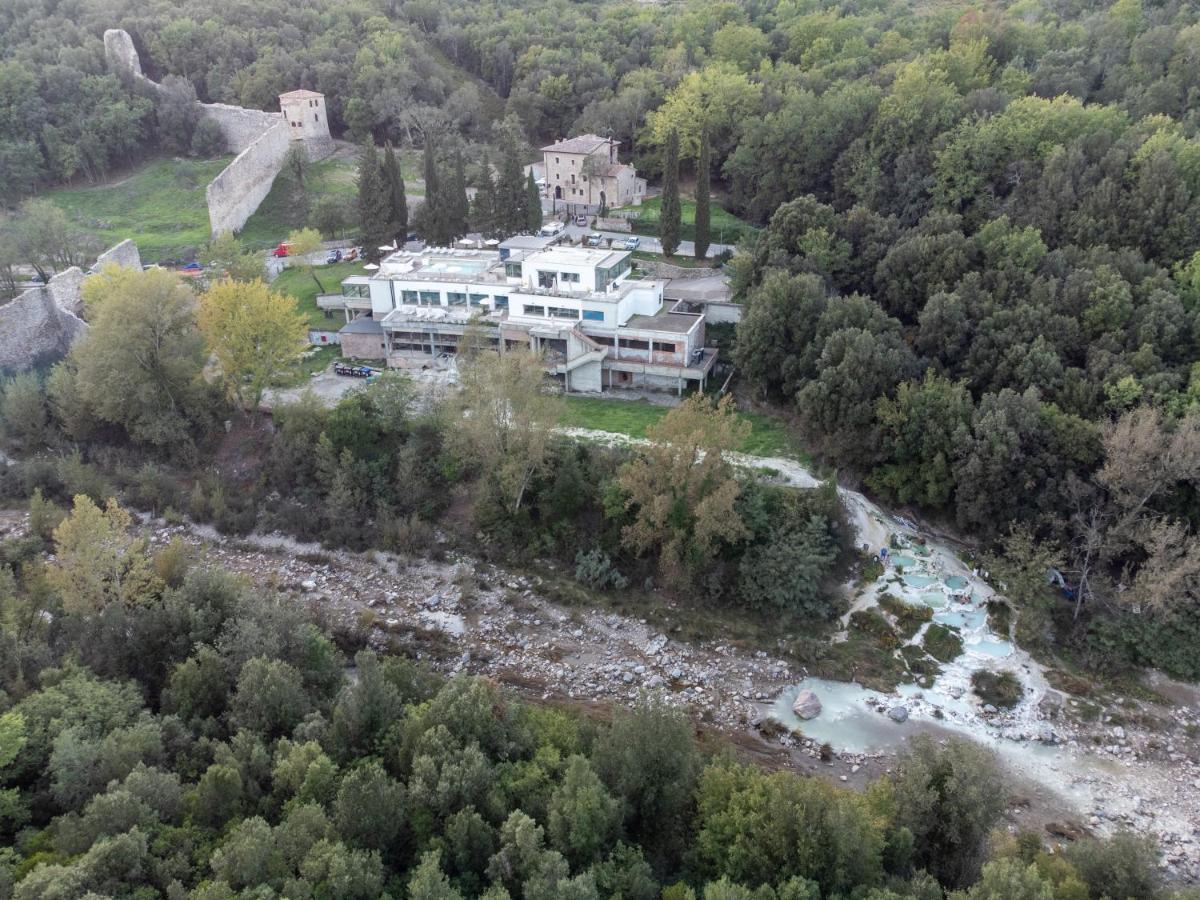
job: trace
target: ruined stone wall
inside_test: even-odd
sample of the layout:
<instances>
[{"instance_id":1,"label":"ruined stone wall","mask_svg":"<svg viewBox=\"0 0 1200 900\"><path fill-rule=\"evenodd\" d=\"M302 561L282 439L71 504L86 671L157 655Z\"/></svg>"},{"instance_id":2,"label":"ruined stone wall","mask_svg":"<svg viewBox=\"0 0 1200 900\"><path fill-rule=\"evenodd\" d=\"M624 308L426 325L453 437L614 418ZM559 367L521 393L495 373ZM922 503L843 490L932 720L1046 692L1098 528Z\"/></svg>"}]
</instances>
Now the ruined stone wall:
<instances>
[{"instance_id":1,"label":"ruined stone wall","mask_svg":"<svg viewBox=\"0 0 1200 900\"><path fill-rule=\"evenodd\" d=\"M207 187L206 192L211 230L214 235L241 229L269 192L289 147L290 133L282 114L215 103L199 103L203 117L218 123L229 150L239 155ZM121 29L108 29L104 35L106 59L111 69L133 77L158 89L159 85L143 76L138 52L129 34Z\"/></svg>"},{"instance_id":2,"label":"ruined stone wall","mask_svg":"<svg viewBox=\"0 0 1200 900\"><path fill-rule=\"evenodd\" d=\"M240 230L269 193L289 148L290 140L288 128L281 118L244 149L205 189L211 229L213 234Z\"/></svg>"},{"instance_id":3,"label":"ruined stone wall","mask_svg":"<svg viewBox=\"0 0 1200 900\"><path fill-rule=\"evenodd\" d=\"M22 371L59 358L65 354L74 340L86 333L87 325L70 310L80 305L80 287L85 276L80 269L73 267L51 278L49 284L29 289L0 307L0 371Z\"/></svg>"},{"instance_id":4,"label":"ruined stone wall","mask_svg":"<svg viewBox=\"0 0 1200 900\"><path fill-rule=\"evenodd\" d=\"M268 131L284 122L282 114L216 103L199 103L203 117L212 120L220 127L229 151L239 155Z\"/></svg>"},{"instance_id":5,"label":"ruined stone wall","mask_svg":"<svg viewBox=\"0 0 1200 900\"><path fill-rule=\"evenodd\" d=\"M74 341L86 334L88 326L80 317L83 311L82 286L88 276L78 267L72 267L53 276L47 284L27 290L9 302L0 305L0 371L22 371L62 357ZM94 269L98 270L107 265L115 265L140 271L142 267L139 249L132 240L126 239L97 257Z\"/></svg>"},{"instance_id":6,"label":"ruined stone wall","mask_svg":"<svg viewBox=\"0 0 1200 900\"><path fill-rule=\"evenodd\" d=\"M104 266L110 264L139 271L143 268L139 250L134 240L126 239L98 256L94 268L98 270Z\"/></svg>"}]
</instances>

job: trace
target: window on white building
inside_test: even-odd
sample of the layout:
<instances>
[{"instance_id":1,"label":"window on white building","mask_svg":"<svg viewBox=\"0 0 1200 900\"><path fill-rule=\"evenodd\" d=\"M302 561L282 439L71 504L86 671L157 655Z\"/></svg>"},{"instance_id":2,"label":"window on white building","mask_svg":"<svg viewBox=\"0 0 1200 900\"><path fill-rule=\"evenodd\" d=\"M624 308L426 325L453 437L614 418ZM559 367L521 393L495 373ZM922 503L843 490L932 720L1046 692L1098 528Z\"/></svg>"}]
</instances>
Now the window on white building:
<instances>
[{"instance_id":1,"label":"window on white building","mask_svg":"<svg viewBox=\"0 0 1200 900\"><path fill-rule=\"evenodd\" d=\"M553 307L548 307L547 311L550 317L557 318L578 320L579 316L579 311L571 308Z\"/></svg>"},{"instance_id":2,"label":"window on white building","mask_svg":"<svg viewBox=\"0 0 1200 900\"><path fill-rule=\"evenodd\" d=\"M527 316L544 317L545 315L545 307L541 306L525 305L523 307L523 314Z\"/></svg>"}]
</instances>

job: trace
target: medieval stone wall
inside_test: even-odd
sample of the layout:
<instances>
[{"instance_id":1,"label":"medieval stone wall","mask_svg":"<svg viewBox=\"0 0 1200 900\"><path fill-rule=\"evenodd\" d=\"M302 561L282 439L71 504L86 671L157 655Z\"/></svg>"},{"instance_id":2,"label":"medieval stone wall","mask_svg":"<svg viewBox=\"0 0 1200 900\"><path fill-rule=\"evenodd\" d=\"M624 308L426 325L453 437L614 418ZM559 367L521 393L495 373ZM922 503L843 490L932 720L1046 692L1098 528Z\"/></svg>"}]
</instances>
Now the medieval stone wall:
<instances>
[{"instance_id":1,"label":"medieval stone wall","mask_svg":"<svg viewBox=\"0 0 1200 900\"><path fill-rule=\"evenodd\" d=\"M206 193L212 234L240 230L268 194L290 145L291 135L282 113L251 109L216 103L199 103L203 117L218 123L229 150L238 156L207 186ZM136 48L129 34L122 29L108 29L104 35L106 59L111 69L135 78L158 89L159 85L144 76ZM311 159L320 159L332 151L332 140L326 140L307 148Z\"/></svg>"},{"instance_id":2,"label":"medieval stone wall","mask_svg":"<svg viewBox=\"0 0 1200 900\"><path fill-rule=\"evenodd\" d=\"M54 276L47 285L29 289L0 307L0 371L22 371L61 358L74 340L86 333L87 325L70 310L80 305L80 287L85 276L80 269L74 267Z\"/></svg>"},{"instance_id":3,"label":"medieval stone wall","mask_svg":"<svg viewBox=\"0 0 1200 900\"><path fill-rule=\"evenodd\" d=\"M71 267L53 276L47 284L29 289L0 307L0 372L26 370L61 358L73 342L86 334L88 326L80 317L83 311L82 286L88 276L79 267ZM140 271L142 266L139 250L133 241L127 239L114 246L97 258L94 268L98 270L104 266L115 265Z\"/></svg>"},{"instance_id":4,"label":"medieval stone wall","mask_svg":"<svg viewBox=\"0 0 1200 900\"><path fill-rule=\"evenodd\" d=\"M94 268L98 270L106 265L112 264L138 271L142 270L142 262L137 244L131 239L126 239L98 256Z\"/></svg>"},{"instance_id":5,"label":"medieval stone wall","mask_svg":"<svg viewBox=\"0 0 1200 900\"><path fill-rule=\"evenodd\" d=\"M205 189L211 229L213 234L240 230L269 193L289 148L290 140L288 128L281 118L244 149Z\"/></svg>"}]
</instances>

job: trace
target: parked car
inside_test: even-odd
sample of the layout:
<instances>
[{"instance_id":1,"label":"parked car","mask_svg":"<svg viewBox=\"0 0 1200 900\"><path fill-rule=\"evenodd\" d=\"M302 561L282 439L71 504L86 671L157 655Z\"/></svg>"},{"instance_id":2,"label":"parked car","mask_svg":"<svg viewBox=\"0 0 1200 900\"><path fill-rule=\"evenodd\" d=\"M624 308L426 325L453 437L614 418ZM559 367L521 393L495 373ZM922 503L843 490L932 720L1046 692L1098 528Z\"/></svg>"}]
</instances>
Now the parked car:
<instances>
[{"instance_id":1,"label":"parked car","mask_svg":"<svg viewBox=\"0 0 1200 900\"><path fill-rule=\"evenodd\" d=\"M624 249L630 251L637 250L640 245L640 237L636 236L631 236L624 241Z\"/></svg>"},{"instance_id":2,"label":"parked car","mask_svg":"<svg viewBox=\"0 0 1200 900\"><path fill-rule=\"evenodd\" d=\"M277 258L283 258L288 256L291 244L282 241L271 253L271 255Z\"/></svg>"},{"instance_id":3,"label":"parked car","mask_svg":"<svg viewBox=\"0 0 1200 900\"><path fill-rule=\"evenodd\" d=\"M575 225L582 227L586 227L589 221L588 216L580 214L575 217Z\"/></svg>"},{"instance_id":4,"label":"parked car","mask_svg":"<svg viewBox=\"0 0 1200 900\"><path fill-rule=\"evenodd\" d=\"M354 261L358 259L359 255L359 251L357 247L351 247L345 251L343 258L342 256L343 261Z\"/></svg>"},{"instance_id":5,"label":"parked car","mask_svg":"<svg viewBox=\"0 0 1200 900\"><path fill-rule=\"evenodd\" d=\"M332 249L328 251L325 262L327 264L331 264L343 261L343 252L339 249Z\"/></svg>"},{"instance_id":6,"label":"parked car","mask_svg":"<svg viewBox=\"0 0 1200 900\"><path fill-rule=\"evenodd\" d=\"M540 230L540 234L543 236L554 236L562 232L564 226L562 222L558 221L554 221L544 225Z\"/></svg>"},{"instance_id":7,"label":"parked car","mask_svg":"<svg viewBox=\"0 0 1200 900\"><path fill-rule=\"evenodd\" d=\"M587 236L586 241L587 246L592 247L600 247L603 239L601 234L593 232Z\"/></svg>"}]
</instances>

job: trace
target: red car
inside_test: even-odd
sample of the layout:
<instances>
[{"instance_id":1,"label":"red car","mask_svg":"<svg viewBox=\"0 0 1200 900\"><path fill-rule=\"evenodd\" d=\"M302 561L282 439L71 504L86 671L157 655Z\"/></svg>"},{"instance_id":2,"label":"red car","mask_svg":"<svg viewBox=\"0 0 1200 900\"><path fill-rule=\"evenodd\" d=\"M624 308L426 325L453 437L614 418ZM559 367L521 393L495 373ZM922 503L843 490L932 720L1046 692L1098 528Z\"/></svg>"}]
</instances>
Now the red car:
<instances>
[{"instance_id":1,"label":"red car","mask_svg":"<svg viewBox=\"0 0 1200 900\"><path fill-rule=\"evenodd\" d=\"M286 242L281 242L272 252L272 256L279 258L287 257L289 254L290 244Z\"/></svg>"}]
</instances>

